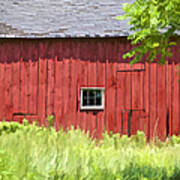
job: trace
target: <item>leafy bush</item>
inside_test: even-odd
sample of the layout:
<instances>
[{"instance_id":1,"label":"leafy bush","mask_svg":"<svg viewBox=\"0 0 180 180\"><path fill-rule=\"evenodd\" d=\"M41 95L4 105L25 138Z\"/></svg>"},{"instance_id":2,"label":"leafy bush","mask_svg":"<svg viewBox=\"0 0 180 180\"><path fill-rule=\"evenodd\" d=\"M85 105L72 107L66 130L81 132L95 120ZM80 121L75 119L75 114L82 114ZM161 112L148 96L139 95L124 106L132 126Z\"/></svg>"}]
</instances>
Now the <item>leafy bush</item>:
<instances>
[{"instance_id":1,"label":"leafy bush","mask_svg":"<svg viewBox=\"0 0 180 180\"><path fill-rule=\"evenodd\" d=\"M174 136L166 142L161 142L161 148L154 143L147 144L145 136L142 132L138 132L136 136L128 137L124 135L120 137L119 134L114 134L108 135L107 132L103 134L103 139L99 141L95 139L91 139L88 134L83 133L80 129L71 129L65 133L61 128L57 133L52 127L47 128L43 127L39 127L34 124L30 125L25 120L23 124L19 124L15 122L0 122L0 179L15 180L77 180L81 179L86 180L134 180L158 180L162 179L171 180L180 179L180 137L176 137Z\"/></svg>"}]
</instances>

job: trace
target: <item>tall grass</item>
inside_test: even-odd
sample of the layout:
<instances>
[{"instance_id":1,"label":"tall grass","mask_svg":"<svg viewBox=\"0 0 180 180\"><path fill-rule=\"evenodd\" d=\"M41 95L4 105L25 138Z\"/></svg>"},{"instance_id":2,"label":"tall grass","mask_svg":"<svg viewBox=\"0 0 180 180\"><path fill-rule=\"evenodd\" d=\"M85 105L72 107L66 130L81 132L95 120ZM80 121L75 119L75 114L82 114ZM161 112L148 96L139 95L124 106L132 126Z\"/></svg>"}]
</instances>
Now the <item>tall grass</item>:
<instances>
[{"instance_id":1,"label":"tall grass","mask_svg":"<svg viewBox=\"0 0 180 180\"><path fill-rule=\"evenodd\" d=\"M173 137L166 142L151 143L147 144L144 134L139 131L137 135L130 138L123 136L120 139L118 133L110 136L106 133L103 135L103 139L100 141L91 139L88 134L84 134L80 129L76 130L72 129L66 132L61 130L57 132L52 128L39 127L35 125L30 125L26 122L22 125L14 122L8 123L3 121L0 125L0 179L7 180L107 180L162 180L176 180L180 179L180 137Z\"/></svg>"}]
</instances>

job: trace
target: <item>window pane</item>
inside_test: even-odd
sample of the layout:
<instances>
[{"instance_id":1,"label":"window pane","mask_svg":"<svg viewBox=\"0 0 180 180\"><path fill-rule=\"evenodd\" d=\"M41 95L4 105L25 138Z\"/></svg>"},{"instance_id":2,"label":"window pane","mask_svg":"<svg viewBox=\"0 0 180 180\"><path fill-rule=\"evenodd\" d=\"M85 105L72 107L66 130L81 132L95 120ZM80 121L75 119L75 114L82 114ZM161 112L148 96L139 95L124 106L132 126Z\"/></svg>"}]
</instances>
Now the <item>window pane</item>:
<instances>
[{"instance_id":1,"label":"window pane","mask_svg":"<svg viewBox=\"0 0 180 180\"><path fill-rule=\"evenodd\" d=\"M83 90L83 106L87 106L88 105L87 102L87 90Z\"/></svg>"},{"instance_id":2,"label":"window pane","mask_svg":"<svg viewBox=\"0 0 180 180\"><path fill-rule=\"evenodd\" d=\"M94 106L95 104L95 97L96 91L94 90L89 90L89 104L90 106Z\"/></svg>"},{"instance_id":3,"label":"window pane","mask_svg":"<svg viewBox=\"0 0 180 180\"><path fill-rule=\"evenodd\" d=\"M101 104L102 106L102 94L100 90L97 90L96 93L96 105L100 106Z\"/></svg>"},{"instance_id":4,"label":"window pane","mask_svg":"<svg viewBox=\"0 0 180 180\"><path fill-rule=\"evenodd\" d=\"M96 88L98 89L90 88L86 88L88 89L82 89L82 107L84 106L86 110L86 106L88 108L92 108L90 107L97 108L95 107L99 108L99 107L101 108L103 104L101 103L103 103L102 99L104 91L102 91L101 87L100 89Z\"/></svg>"}]
</instances>

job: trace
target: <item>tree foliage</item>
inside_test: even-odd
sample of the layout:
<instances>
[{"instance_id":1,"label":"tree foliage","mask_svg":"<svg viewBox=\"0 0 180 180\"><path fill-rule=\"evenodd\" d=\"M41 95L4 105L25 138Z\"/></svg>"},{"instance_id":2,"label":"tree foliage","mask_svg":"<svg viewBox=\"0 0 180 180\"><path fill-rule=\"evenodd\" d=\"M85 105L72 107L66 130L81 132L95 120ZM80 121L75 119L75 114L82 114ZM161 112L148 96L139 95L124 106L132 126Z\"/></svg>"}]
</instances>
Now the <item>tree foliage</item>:
<instances>
[{"instance_id":1,"label":"tree foliage","mask_svg":"<svg viewBox=\"0 0 180 180\"><path fill-rule=\"evenodd\" d=\"M141 60L144 54L148 55L146 60L149 62L153 62L158 56L158 63L165 63L167 57L172 56L171 50L171 46L176 45L175 39L177 35L180 30L180 0L136 0L132 5L127 3L123 4L123 9L126 13L122 16L118 16L117 19L120 20L128 19L131 27L131 34L128 38L135 47L131 49L128 53L124 54L123 58L128 58L126 57L133 58L131 65Z\"/></svg>"}]
</instances>

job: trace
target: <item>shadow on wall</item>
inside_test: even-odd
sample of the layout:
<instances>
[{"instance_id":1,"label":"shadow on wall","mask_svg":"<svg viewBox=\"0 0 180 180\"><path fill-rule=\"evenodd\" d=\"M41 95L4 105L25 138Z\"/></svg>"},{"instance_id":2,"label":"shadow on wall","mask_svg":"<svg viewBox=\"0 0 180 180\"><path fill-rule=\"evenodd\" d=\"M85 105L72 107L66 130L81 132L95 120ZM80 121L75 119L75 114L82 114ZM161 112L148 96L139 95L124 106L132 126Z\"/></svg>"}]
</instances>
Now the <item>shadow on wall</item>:
<instances>
[{"instance_id":1,"label":"shadow on wall","mask_svg":"<svg viewBox=\"0 0 180 180\"><path fill-rule=\"evenodd\" d=\"M93 39L85 38L77 39L73 38L65 39L0 39L0 62L2 63L6 62L9 63L21 60L22 59L25 61L31 60L36 62L39 58L46 59L54 59L57 57L58 61L64 58L70 59L69 58L84 60L97 61L105 62L107 60L110 62L128 62L131 60L129 59L124 60L122 57L123 54L128 51L131 47L130 42L125 38L106 38L100 39L102 38ZM175 63L179 61L178 58L174 58ZM177 56L176 52L174 49L175 56Z\"/></svg>"}]
</instances>

